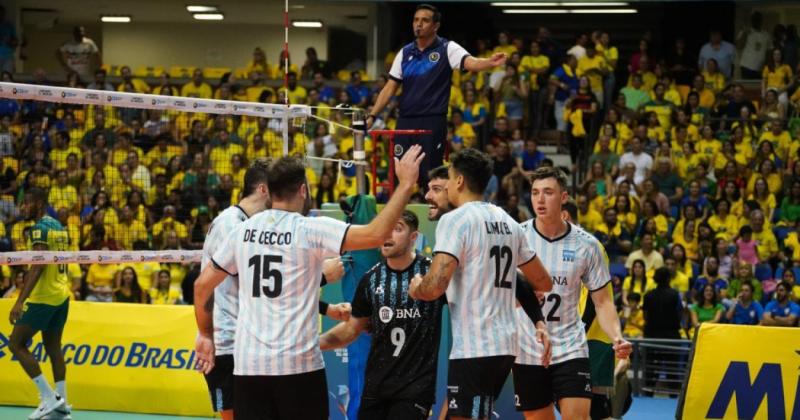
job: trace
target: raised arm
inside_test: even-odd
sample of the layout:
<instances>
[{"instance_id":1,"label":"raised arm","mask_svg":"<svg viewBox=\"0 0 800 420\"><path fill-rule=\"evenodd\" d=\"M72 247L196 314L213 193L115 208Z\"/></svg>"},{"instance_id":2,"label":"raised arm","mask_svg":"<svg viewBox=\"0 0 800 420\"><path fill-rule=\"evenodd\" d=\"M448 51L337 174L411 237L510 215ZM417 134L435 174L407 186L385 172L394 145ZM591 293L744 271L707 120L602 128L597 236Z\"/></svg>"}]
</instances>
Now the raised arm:
<instances>
[{"instance_id":1,"label":"raised arm","mask_svg":"<svg viewBox=\"0 0 800 420\"><path fill-rule=\"evenodd\" d=\"M322 351L345 347L357 339L361 332L366 331L369 318L361 318L351 317L348 321L340 323L321 335L320 340L320 347Z\"/></svg>"},{"instance_id":2,"label":"raised arm","mask_svg":"<svg viewBox=\"0 0 800 420\"><path fill-rule=\"evenodd\" d=\"M428 301L434 301L444 294L455 271L459 263L457 259L448 253L440 253L435 254L430 268L423 278L419 273L413 278L409 287L409 296L414 299Z\"/></svg>"},{"instance_id":3,"label":"raised arm","mask_svg":"<svg viewBox=\"0 0 800 420\"><path fill-rule=\"evenodd\" d=\"M470 56L466 57L464 64L464 69L471 72L480 72L489 70L495 67L504 65L506 61L507 57L505 53L496 53L488 58L477 58Z\"/></svg>"},{"instance_id":4,"label":"raised arm","mask_svg":"<svg viewBox=\"0 0 800 420\"><path fill-rule=\"evenodd\" d=\"M350 251L367 249L379 247L391 232L405 207L412 193L418 177L420 164L425 155L419 145L413 145L400 160L395 157L395 164L396 172L399 183L387 205L368 225L355 225L350 227L346 234L341 251Z\"/></svg>"}]
</instances>

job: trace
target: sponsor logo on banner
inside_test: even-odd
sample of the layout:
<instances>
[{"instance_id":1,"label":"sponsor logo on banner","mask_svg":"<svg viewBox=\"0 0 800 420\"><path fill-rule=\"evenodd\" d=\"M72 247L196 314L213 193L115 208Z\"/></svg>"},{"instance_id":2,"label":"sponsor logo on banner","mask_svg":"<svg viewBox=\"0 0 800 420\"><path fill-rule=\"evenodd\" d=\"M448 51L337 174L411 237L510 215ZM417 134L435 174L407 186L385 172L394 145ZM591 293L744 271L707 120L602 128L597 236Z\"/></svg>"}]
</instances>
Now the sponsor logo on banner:
<instances>
[{"instance_id":1,"label":"sponsor logo on banner","mask_svg":"<svg viewBox=\"0 0 800 420\"><path fill-rule=\"evenodd\" d=\"M45 257L42 255L36 255L32 257L32 262L43 262L45 261Z\"/></svg>"},{"instance_id":2,"label":"sponsor logo on banner","mask_svg":"<svg viewBox=\"0 0 800 420\"><path fill-rule=\"evenodd\" d=\"M225 110L227 109L227 105L223 103L217 103L214 105L214 109L217 110Z\"/></svg>"},{"instance_id":3,"label":"sponsor logo on banner","mask_svg":"<svg viewBox=\"0 0 800 420\"><path fill-rule=\"evenodd\" d=\"M130 98L130 102L132 103L139 104L144 104L144 98L138 96L134 96Z\"/></svg>"},{"instance_id":4,"label":"sponsor logo on banner","mask_svg":"<svg viewBox=\"0 0 800 420\"><path fill-rule=\"evenodd\" d=\"M21 261L22 259L19 257L7 257L6 260L8 264L10 264Z\"/></svg>"},{"instance_id":5,"label":"sponsor logo on banner","mask_svg":"<svg viewBox=\"0 0 800 420\"><path fill-rule=\"evenodd\" d=\"M187 103L185 101L181 100L175 100L174 102L174 106L179 107L187 107Z\"/></svg>"},{"instance_id":6,"label":"sponsor logo on banner","mask_svg":"<svg viewBox=\"0 0 800 420\"><path fill-rule=\"evenodd\" d=\"M107 97L107 101L110 102L115 102L120 101L124 98L123 97L114 95L108 95Z\"/></svg>"},{"instance_id":7,"label":"sponsor logo on banner","mask_svg":"<svg viewBox=\"0 0 800 420\"><path fill-rule=\"evenodd\" d=\"M101 99L99 94L93 93L86 93L85 95L85 99L90 100L94 100L96 101Z\"/></svg>"},{"instance_id":8,"label":"sponsor logo on banner","mask_svg":"<svg viewBox=\"0 0 800 420\"><path fill-rule=\"evenodd\" d=\"M121 261L125 262L134 261L133 255L129 254L123 254L120 258Z\"/></svg>"},{"instance_id":9,"label":"sponsor logo on banner","mask_svg":"<svg viewBox=\"0 0 800 420\"><path fill-rule=\"evenodd\" d=\"M77 258L78 262L89 262L91 259L89 255L81 254L79 254Z\"/></svg>"},{"instance_id":10,"label":"sponsor logo on banner","mask_svg":"<svg viewBox=\"0 0 800 420\"><path fill-rule=\"evenodd\" d=\"M265 112L265 108L262 106L256 106L252 109L256 112L261 113Z\"/></svg>"},{"instance_id":11,"label":"sponsor logo on banner","mask_svg":"<svg viewBox=\"0 0 800 420\"><path fill-rule=\"evenodd\" d=\"M62 91L61 93L61 97L64 98L73 98L77 97L77 94L67 91Z\"/></svg>"},{"instance_id":12,"label":"sponsor logo on banner","mask_svg":"<svg viewBox=\"0 0 800 420\"><path fill-rule=\"evenodd\" d=\"M722 325L704 325L697 334L687 388L684 389L683 418L800 419L800 351L796 348L797 332L792 329L754 326ZM778 347L769 346L776 343L786 343ZM721 347L727 350L720 354Z\"/></svg>"},{"instance_id":13,"label":"sponsor logo on banner","mask_svg":"<svg viewBox=\"0 0 800 420\"><path fill-rule=\"evenodd\" d=\"M52 97L54 96L52 91L48 89L40 89L37 93L41 96L48 97Z\"/></svg>"}]
</instances>

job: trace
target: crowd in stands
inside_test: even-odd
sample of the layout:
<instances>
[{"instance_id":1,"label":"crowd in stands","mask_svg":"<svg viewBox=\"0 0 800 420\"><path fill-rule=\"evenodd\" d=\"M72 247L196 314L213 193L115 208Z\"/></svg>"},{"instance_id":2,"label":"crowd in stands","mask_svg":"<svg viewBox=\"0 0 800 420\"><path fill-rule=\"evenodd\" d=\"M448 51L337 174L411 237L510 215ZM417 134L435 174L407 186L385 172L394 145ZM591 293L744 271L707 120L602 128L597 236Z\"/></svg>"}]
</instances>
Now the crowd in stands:
<instances>
[{"instance_id":1,"label":"crowd in stands","mask_svg":"<svg viewBox=\"0 0 800 420\"><path fill-rule=\"evenodd\" d=\"M699 52L690 52L681 38L663 55L651 50L652 34L645 35L632 55L622 57L609 34L600 30L576 36L574 46L561 45L544 26L529 40L503 32L494 40L479 40L470 52L482 58L499 51L509 55L507 66L483 73L453 72L447 145L451 153L466 147L482 148L494 158L494 177L484 196L521 221L531 217L529 172L554 162L537 148L546 138L554 140L558 152L569 150L579 223L605 245L611 266L616 296L629 336L684 336L703 321L797 326L800 264L800 143L798 139L800 96L797 34L793 26L766 33L757 14L736 41L742 54L715 30ZM4 250L28 250L26 234L33 222L20 217L19 206L25 190L34 186L50 188L50 213L69 228L72 250L115 249L198 249L215 214L237 201L247 163L257 156L279 156L284 152L280 120L20 101L0 100L0 236ZM363 71L346 72L347 82L331 83L341 72L334 73L309 47L304 64L268 63L265 52L257 47L247 67L207 81L203 69L194 69L190 82L177 86L165 71L155 85L135 76L128 66L96 68L89 79L70 63L92 63L64 53L69 86L189 97L312 105L316 117L290 126L289 153L335 159L352 159L353 132L327 121L349 126L349 115L339 104L368 109L387 80L385 75L368 82ZM144 263L127 268L109 265L71 268L77 299L174 303L191 298L180 289L197 275L196 265ZM309 160L308 176L315 207L355 193L355 168L329 161ZM378 182L387 179L387 142L375 138L366 143L369 159L376 158ZM20 272L4 268L0 292L12 294ZM376 126L394 128L398 116L394 102L379 117ZM668 290L678 294L673 318L661 313L665 301L675 298ZM288 72L288 87L270 82ZM77 30L72 45L91 41ZM34 73L35 83L48 83L44 72ZM762 80L741 82L734 74ZM107 68L121 83L109 83ZM385 62L388 69L395 54L389 53ZM3 81L14 80L12 73L4 72ZM97 48L82 49L93 57ZM422 191L413 200L422 203Z\"/></svg>"}]
</instances>

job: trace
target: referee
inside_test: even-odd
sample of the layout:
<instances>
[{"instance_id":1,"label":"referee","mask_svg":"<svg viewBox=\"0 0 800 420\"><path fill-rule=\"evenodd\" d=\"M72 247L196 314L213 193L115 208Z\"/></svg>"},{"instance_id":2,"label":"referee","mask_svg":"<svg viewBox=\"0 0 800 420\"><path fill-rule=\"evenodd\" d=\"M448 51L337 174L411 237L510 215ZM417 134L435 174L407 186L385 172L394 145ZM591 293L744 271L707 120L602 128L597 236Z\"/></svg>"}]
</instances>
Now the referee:
<instances>
[{"instance_id":1,"label":"referee","mask_svg":"<svg viewBox=\"0 0 800 420\"><path fill-rule=\"evenodd\" d=\"M371 128L375 120L395 94L400 84L403 84L403 91L399 98L399 117L396 129L423 129L432 131L432 135L418 136L399 136L395 137L394 155L400 158L412 144L420 143L426 156L420 168L419 187L424 191L428 182L428 171L441 165L444 158L448 108L450 98L451 80L453 70L480 72L505 64L506 58L505 53L497 53L487 59L474 58L463 48L455 42L440 37L436 34L440 26L441 14L435 7L427 4L418 5L413 20L413 29L416 40L403 47L396 56L389 73L389 80L381 91L367 120L367 126Z\"/></svg>"}]
</instances>

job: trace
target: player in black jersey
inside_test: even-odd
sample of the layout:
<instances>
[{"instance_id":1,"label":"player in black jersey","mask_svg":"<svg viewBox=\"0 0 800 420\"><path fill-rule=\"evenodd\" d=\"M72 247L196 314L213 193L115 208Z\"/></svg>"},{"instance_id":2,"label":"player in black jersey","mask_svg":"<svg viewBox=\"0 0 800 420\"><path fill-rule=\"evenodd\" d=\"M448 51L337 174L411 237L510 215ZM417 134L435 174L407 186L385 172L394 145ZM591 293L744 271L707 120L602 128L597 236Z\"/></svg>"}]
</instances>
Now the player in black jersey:
<instances>
[{"instance_id":1,"label":"player in black jersey","mask_svg":"<svg viewBox=\"0 0 800 420\"><path fill-rule=\"evenodd\" d=\"M444 298L431 302L417 301L408 297L408 286L415 273L426 273L430 265L430 260L414 253L414 244L418 234L418 219L412 212L405 211L381 249L381 253L387 259L369 270L362 278L356 290L352 304L352 316L348 322L341 323L322 335L319 343L323 351L343 347L356 339L361 332L369 330L373 338L365 374L365 384L358 416L360 420L381 419L426 419L434 400L438 351L440 339L442 308L445 303Z\"/></svg>"}]
</instances>

